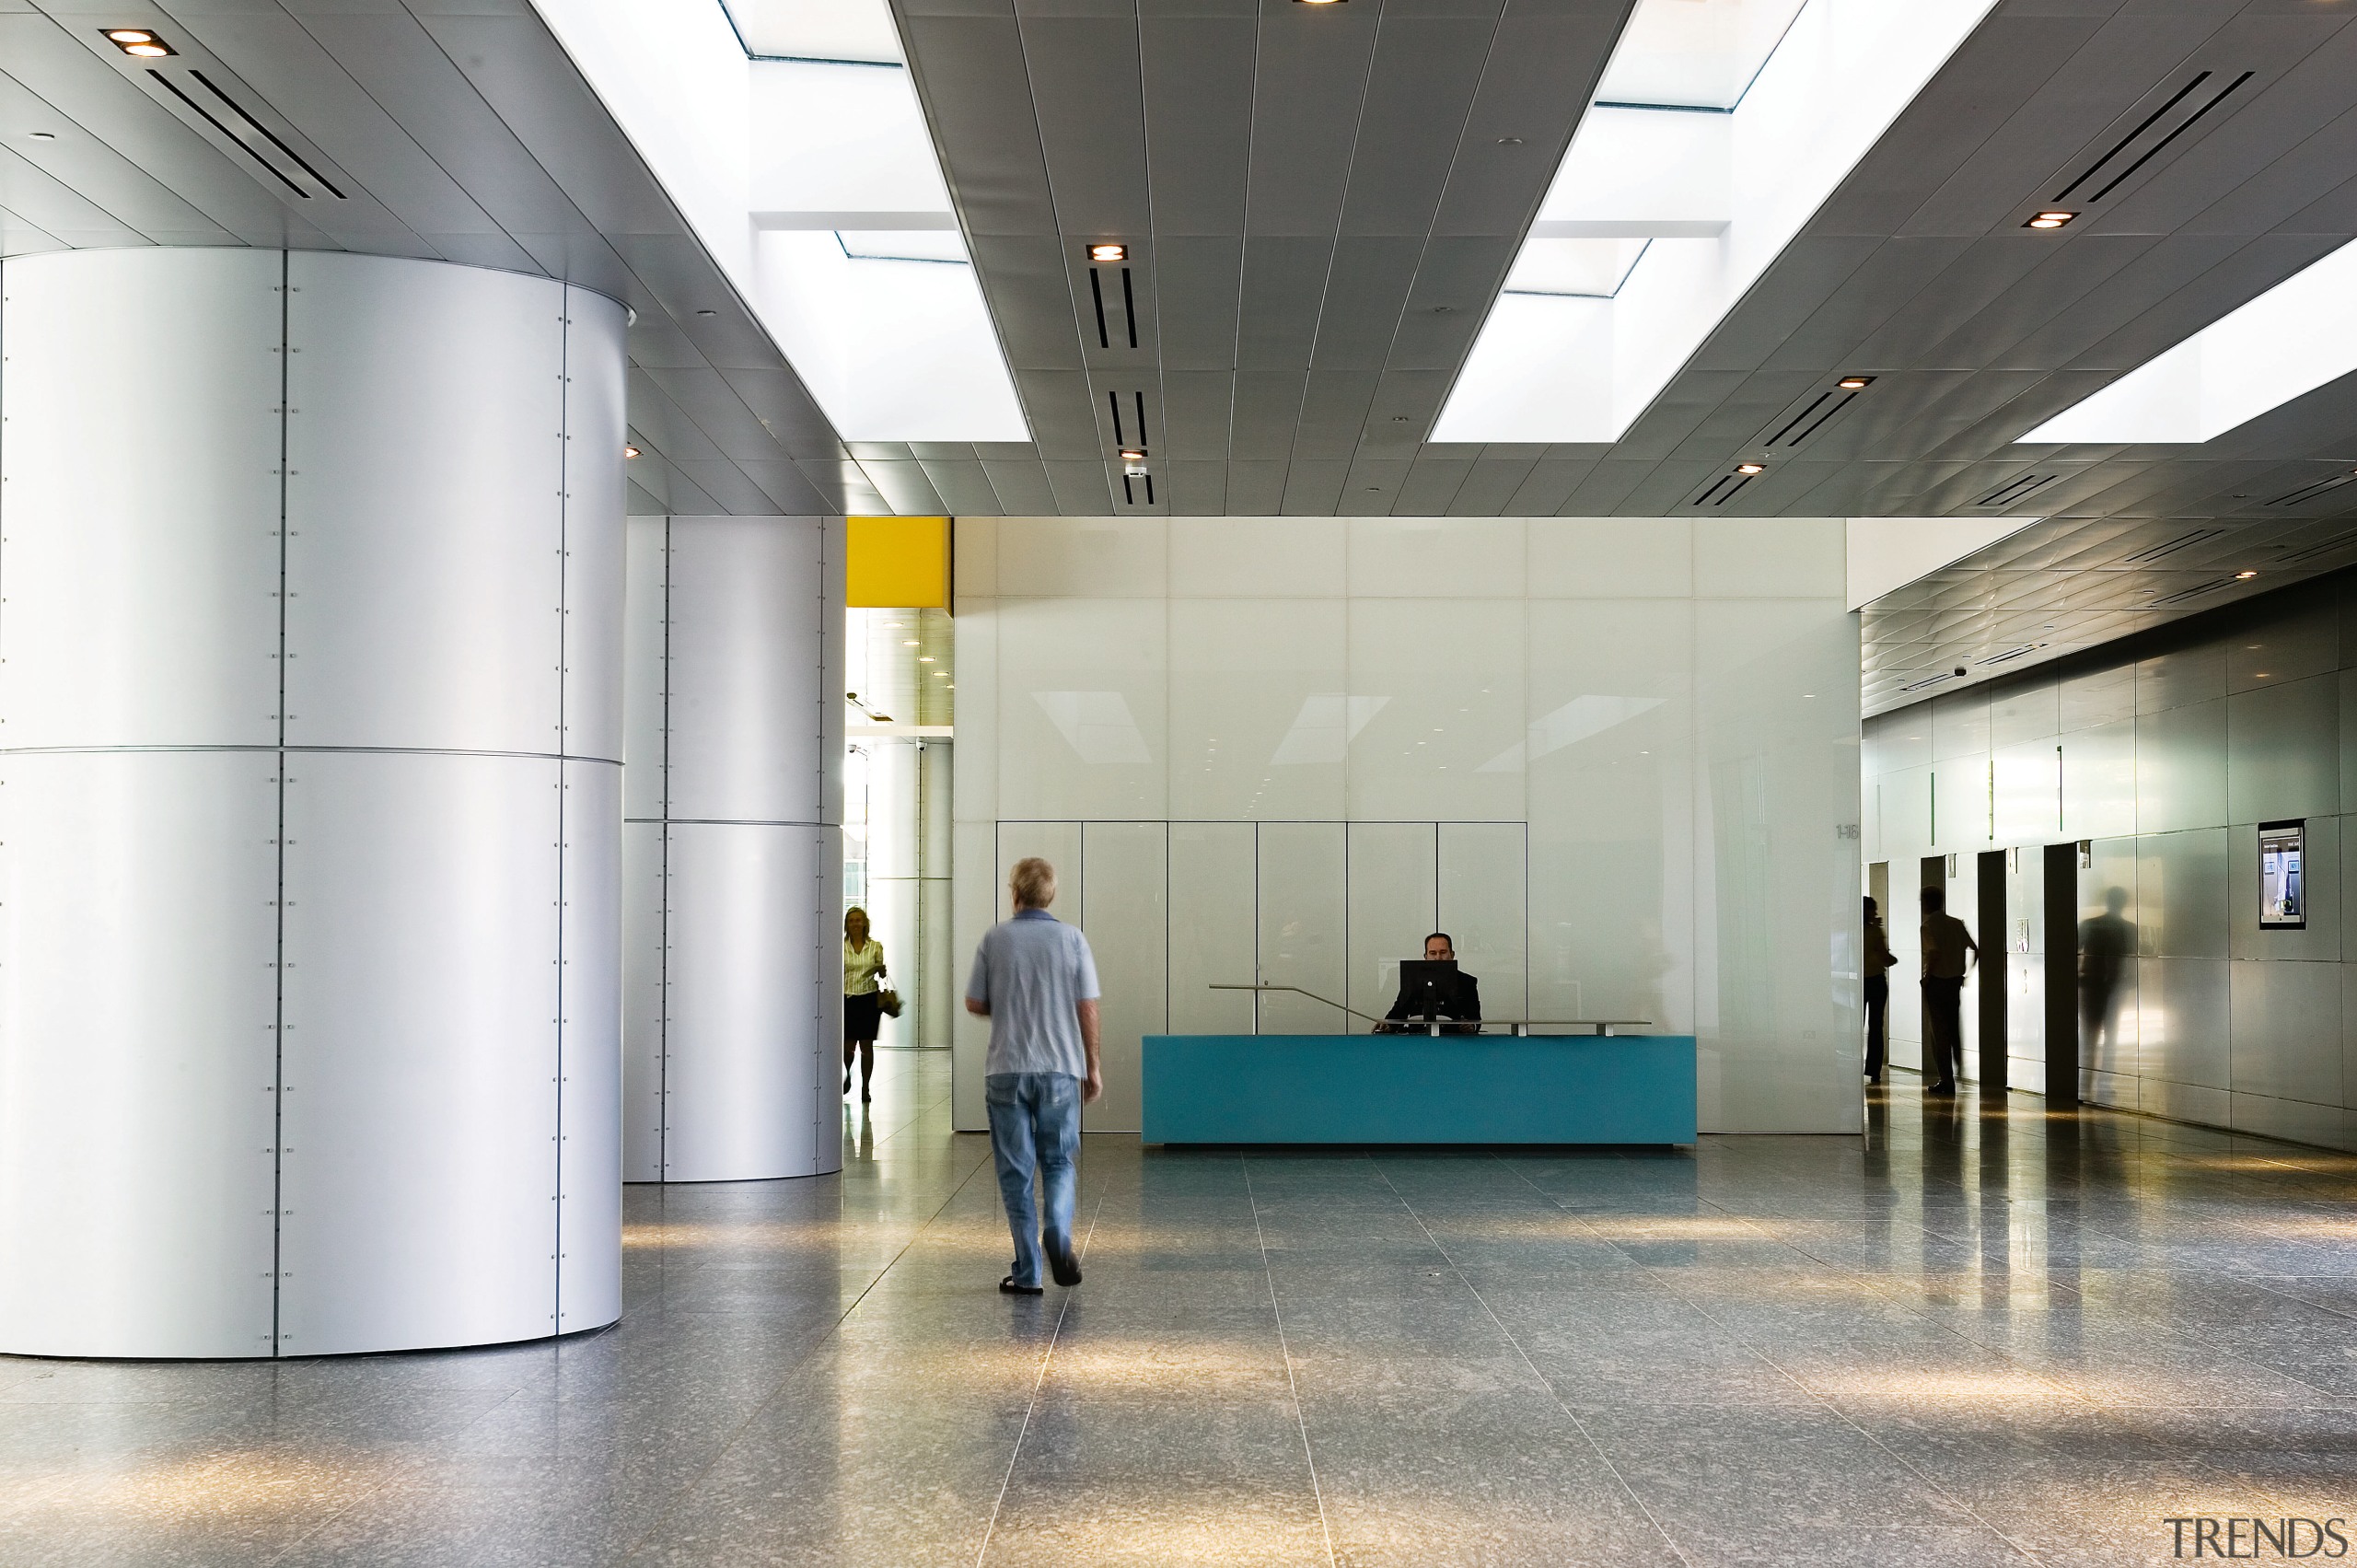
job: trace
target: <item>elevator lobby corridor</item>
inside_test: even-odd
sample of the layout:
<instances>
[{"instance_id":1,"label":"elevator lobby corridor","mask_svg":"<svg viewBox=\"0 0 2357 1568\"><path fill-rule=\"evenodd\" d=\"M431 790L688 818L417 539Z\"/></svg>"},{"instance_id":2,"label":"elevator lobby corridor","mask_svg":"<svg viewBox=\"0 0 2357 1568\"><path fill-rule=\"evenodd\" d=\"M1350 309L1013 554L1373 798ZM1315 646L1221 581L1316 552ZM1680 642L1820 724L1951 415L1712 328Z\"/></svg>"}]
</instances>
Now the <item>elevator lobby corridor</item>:
<instances>
[{"instance_id":1,"label":"elevator lobby corridor","mask_svg":"<svg viewBox=\"0 0 2357 1568\"><path fill-rule=\"evenodd\" d=\"M1694 1152L1318 1156L1149 1151L1123 1136L1085 1142L1085 1284L1021 1301L993 1292L1007 1252L982 1138L948 1132L946 1054L884 1052L872 1115L852 1109L841 1178L629 1190L623 1321L579 1340L482 1351L264 1364L117 1364L0 1358L0 1563L876 1564L2126 1563L2171 1561L2171 1516L2345 1517L2357 1492L2357 1158L2103 1112L2051 1121L2025 1095L2004 1114L1923 1103L1910 1079L1873 1105L1868 1137L1706 1137Z\"/></svg>"}]
</instances>

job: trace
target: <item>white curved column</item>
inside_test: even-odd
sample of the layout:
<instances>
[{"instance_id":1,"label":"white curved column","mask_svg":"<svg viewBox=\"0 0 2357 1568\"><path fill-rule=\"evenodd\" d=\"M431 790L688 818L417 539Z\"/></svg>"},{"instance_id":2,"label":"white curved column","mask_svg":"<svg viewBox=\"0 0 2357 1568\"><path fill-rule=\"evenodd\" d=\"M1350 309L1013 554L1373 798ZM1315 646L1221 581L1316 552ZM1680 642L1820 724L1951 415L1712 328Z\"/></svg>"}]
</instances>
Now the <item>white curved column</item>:
<instances>
[{"instance_id":1,"label":"white curved column","mask_svg":"<svg viewBox=\"0 0 2357 1568\"><path fill-rule=\"evenodd\" d=\"M325 253L150 249L60 253L6 262L0 378L0 1351L104 1357L317 1354L516 1341L601 1325L619 1316L619 939L623 312L614 302L547 280L439 263Z\"/></svg>"},{"instance_id":2,"label":"white curved column","mask_svg":"<svg viewBox=\"0 0 2357 1568\"><path fill-rule=\"evenodd\" d=\"M841 1167L839 931L842 879L842 522L835 517L636 517L631 520L626 842L624 1168L629 1179L689 1181L777 1179L830 1172Z\"/></svg>"}]
</instances>

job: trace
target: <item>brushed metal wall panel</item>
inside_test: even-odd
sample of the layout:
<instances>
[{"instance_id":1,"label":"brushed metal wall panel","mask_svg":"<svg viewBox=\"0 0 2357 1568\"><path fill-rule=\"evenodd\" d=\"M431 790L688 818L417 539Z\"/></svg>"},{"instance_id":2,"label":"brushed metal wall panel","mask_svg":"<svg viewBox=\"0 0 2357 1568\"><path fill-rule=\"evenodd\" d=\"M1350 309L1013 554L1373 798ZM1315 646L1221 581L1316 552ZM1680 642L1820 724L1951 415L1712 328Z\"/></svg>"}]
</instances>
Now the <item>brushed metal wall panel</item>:
<instances>
[{"instance_id":1,"label":"brushed metal wall panel","mask_svg":"<svg viewBox=\"0 0 2357 1568\"><path fill-rule=\"evenodd\" d=\"M561 1065L557 1323L560 1331L574 1332L611 1322L621 1315L621 1201L622 1139L622 856L620 767L603 761L568 761L563 765L564 794L562 864Z\"/></svg>"},{"instance_id":2,"label":"brushed metal wall panel","mask_svg":"<svg viewBox=\"0 0 2357 1568\"><path fill-rule=\"evenodd\" d=\"M0 1350L75 1356L247 1357L271 1353L275 1091L276 769L269 752L143 753L0 756Z\"/></svg>"},{"instance_id":3,"label":"brushed metal wall panel","mask_svg":"<svg viewBox=\"0 0 2357 1568\"><path fill-rule=\"evenodd\" d=\"M821 519L771 517L673 517L670 528L669 814L676 819L810 823L823 819L826 770L825 726L841 706L840 682L829 679L821 622L828 576Z\"/></svg>"},{"instance_id":4,"label":"brushed metal wall panel","mask_svg":"<svg viewBox=\"0 0 2357 1568\"><path fill-rule=\"evenodd\" d=\"M819 971L822 935L832 957L832 931L820 929L821 882L828 862L822 841L836 830L811 826L679 823L669 827L669 965L665 1177L670 1180L744 1180L809 1175L836 1166L840 1142L835 1124L818 1125L821 1091L838 1084L840 1027L826 1035L822 992L833 993L840 982Z\"/></svg>"},{"instance_id":5,"label":"brushed metal wall panel","mask_svg":"<svg viewBox=\"0 0 2357 1568\"><path fill-rule=\"evenodd\" d=\"M273 744L277 738L281 256L271 251L146 250L19 257L0 268L0 332L8 358L0 384L0 472L6 474L6 537L0 562L9 585L0 640L0 746Z\"/></svg>"},{"instance_id":6,"label":"brushed metal wall panel","mask_svg":"<svg viewBox=\"0 0 2357 1568\"><path fill-rule=\"evenodd\" d=\"M527 757L292 753L286 772L281 1354L346 1353L515 1341L555 1331L558 1218L560 764Z\"/></svg>"},{"instance_id":7,"label":"brushed metal wall panel","mask_svg":"<svg viewBox=\"0 0 2357 1568\"><path fill-rule=\"evenodd\" d=\"M622 1167L624 1181L662 1180L664 973L664 826L659 822L627 821L621 829L622 1036Z\"/></svg>"},{"instance_id":8,"label":"brushed metal wall panel","mask_svg":"<svg viewBox=\"0 0 2357 1568\"><path fill-rule=\"evenodd\" d=\"M624 753L621 623L624 584L626 331L623 308L603 296L570 286L564 290L563 477L563 749L568 755L619 760Z\"/></svg>"},{"instance_id":9,"label":"brushed metal wall panel","mask_svg":"<svg viewBox=\"0 0 2357 1568\"><path fill-rule=\"evenodd\" d=\"M296 252L289 259L288 568L288 740L301 745L390 746L552 753L559 749L564 402L563 285L506 273L378 257Z\"/></svg>"}]
</instances>

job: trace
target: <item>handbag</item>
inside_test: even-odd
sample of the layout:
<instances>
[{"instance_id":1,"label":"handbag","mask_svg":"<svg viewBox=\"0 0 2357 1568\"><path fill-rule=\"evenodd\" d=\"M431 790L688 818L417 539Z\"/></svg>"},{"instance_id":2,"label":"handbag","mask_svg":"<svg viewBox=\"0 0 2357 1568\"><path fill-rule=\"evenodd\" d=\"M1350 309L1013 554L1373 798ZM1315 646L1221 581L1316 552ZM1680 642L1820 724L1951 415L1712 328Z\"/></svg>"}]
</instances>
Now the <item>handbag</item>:
<instances>
[{"instance_id":1,"label":"handbag","mask_svg":"<svg viewBox=\"0 0 2357 1568\"><path fill-rule=\"evenodd\" d=\"M878 1009L882 1016L898 1018L902 1013L902 1001L897 990L887 987L879 990L877 994Z\"/></svg>"}]
</instances>

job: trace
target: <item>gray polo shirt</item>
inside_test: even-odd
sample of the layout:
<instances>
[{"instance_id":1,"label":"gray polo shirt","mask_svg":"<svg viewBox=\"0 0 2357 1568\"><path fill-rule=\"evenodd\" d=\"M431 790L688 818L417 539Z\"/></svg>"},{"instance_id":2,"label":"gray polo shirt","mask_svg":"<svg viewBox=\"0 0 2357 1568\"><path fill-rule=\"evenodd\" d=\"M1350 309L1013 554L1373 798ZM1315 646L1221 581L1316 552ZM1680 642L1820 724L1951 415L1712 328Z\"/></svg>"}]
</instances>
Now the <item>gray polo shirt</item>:
<instances>
[{"instance_id":1,"label":"gray polo shirt","mask_svg":"<svg viewBox=\"0 0 2357 1568\"><path fill-rule=\"evenodd\" d=\"M991 1036L985 1074L1053 1073L1086 1078L1086 1060L1076 1015L1076 1004L1100 997L1098 979L1086 936L1042 910L1025 910L990 930L981 942L966 995L990 1008Z\"/></svg>"}]
</instances>

